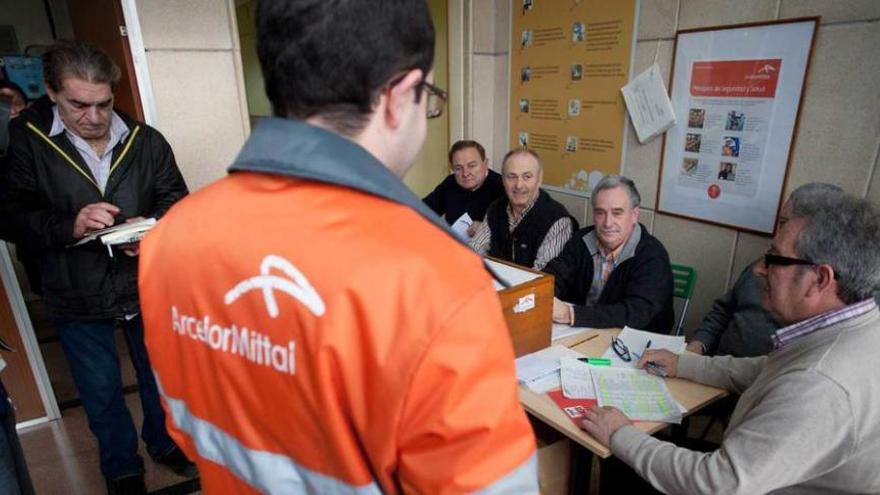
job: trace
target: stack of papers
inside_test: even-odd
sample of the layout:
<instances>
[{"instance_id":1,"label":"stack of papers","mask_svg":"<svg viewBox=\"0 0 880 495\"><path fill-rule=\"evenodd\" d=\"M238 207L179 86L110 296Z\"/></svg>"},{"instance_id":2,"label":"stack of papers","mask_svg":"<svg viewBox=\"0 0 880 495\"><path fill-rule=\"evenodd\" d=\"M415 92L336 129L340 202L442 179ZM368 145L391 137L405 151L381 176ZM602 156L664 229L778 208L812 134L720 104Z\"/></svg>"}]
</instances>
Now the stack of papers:
<instances>
[{"instance_id":1,"label":"stack of papers","mask_svg":"<svg viewBox=\"0 0 880 495\"><path fill-rule=\"evenodd\" d=\"M534 273L529 271L488 259L484 259L485 264L498 276L507 282L511 287L523 284L532 280L539 278L541 274ZM495 288L498 292L506 288L496 280L494 282Z\"/></svg>"},{"instance_id":2,"label":"stack of papers","mask_svg":"<svg viewBox=\"0 0 880 495\"><path fill-rule=\"evenodd\" d=\"M567 324L553 323L551 332L551 340L554 341L558 340L581 333L587 332L592 330L592 328L586 327L574 327Z\"/></svg>"},{"instance_id":3,"label":"stack of papers","mask_svg":"<svg viewBox=\"0 0 880 495\"><path fill-rule=\"evenodd\" d=\"M565 357L577 358L583 356L579 353L560 345L555 345L536 352L517 358L515 362L518 381L537 393L542 393L560 387L561 383L560 372L562 366L561 359Z\"/></svg>"},{"instance_id":4,"label":"stack of papers","mask_svg":"<svg viewBox=\"0 0 880 495\"><path fill-rule=\"evenodd\" d=\"M686 345L684 336L674 336L658 334L630 328L625 326L617 338L628 348L632 357L631 361L627 362L620 358L614 351L610 345L607 351L601 356L611 360L612 366L630 368L635 369L640 358L646 349L665 349L676 354L680 354L684 352Z\"/></svg>"},{"instance_id":5,"label":"stack of papers","mask_svg":"<svg viewBox=\"0 0 880 495\"><path fill-rule=\"evenodd\" d=\"M110 246L139 242L144 236L156 223L156 218L149 218L138 221L129 223L123 223L107 228L91 232L75 244L75 246L81 245L92 241L98 239L105 245Z\"/></svg>"},{"instance_id":6,"label":"stack of papers","mask_svg":"<svg viewBox=\"0 0 880 495\"><path fill-rule=\"evenodd\" d=\"M641 370L590 365L571 357L562 357L561 379L563 396L568 399L596 399L599 406L612 406L618 408L631 420L638 421L680 422L684 410L672 396L662 378L651 375Z\"/></svg>"}]
</instances>

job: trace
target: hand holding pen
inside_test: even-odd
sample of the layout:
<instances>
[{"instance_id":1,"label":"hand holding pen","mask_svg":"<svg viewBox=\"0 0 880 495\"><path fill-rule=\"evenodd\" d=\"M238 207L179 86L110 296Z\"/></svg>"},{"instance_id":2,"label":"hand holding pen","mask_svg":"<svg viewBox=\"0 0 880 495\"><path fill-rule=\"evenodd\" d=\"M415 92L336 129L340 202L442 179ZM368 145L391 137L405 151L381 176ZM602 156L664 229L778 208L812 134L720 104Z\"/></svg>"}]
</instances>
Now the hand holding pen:
<instances>
[{"instance_id":1,"label":"hand holding pen","mask_svg":"<svg viewBox=\"0 0 880 495\"><path fill-rule=\"evenodd\" d=\"M639 360L637 367L641 369L646 369L649 373L665 377L673 377L677 376L678 355L666 350L648 350L647 346L645 351Z\"/></svg>"}]
</instances>

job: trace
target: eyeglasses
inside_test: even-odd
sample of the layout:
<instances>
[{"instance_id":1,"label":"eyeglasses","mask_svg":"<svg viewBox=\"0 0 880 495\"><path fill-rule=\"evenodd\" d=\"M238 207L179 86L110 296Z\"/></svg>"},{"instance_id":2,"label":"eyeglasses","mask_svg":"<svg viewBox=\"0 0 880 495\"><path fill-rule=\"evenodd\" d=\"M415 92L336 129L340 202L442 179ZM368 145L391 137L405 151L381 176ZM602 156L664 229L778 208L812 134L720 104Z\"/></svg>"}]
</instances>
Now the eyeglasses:
<instances>
[{"instance_id":1,"label":"eyeglasses","mask_svg":"<svg viewBox=\"0 0 880 495\"><path fill-rule=\"evenodd\" d=\"M765 253L764 258L764 266L767 268L772 265L787 266L795 265L814 266L819 265L816 263L808 260L797 258L788 257L780 255L768 253Z\"/></svg>"},{"instance_id":2,"label":"eyeglasses","mask_svg":"<svg viewBox=\"0 0 880 495\"><path fill-rule=\"evenodd\" d=\"M627 346L621 340L616 337L612 337L612 350L624 361L629 363L632 359L632 355L629 350Z\"/></svg>"},{"instance_id":3,"label":"eyeglasses","mask_svg":"<svg viewBox=\"0 0 880 495\"><path fill-rule=\"evenodd\" d=\"M427 96L426 119L433 119L441 116L443 112L445 104L448 98L448 93L442 89L423 79L415 88L419 89L423 86L427 91ZM386 90L400 83L406 75L406 73L401 73L391 79L389 83L385 86Z\"/></svg>"},{"instance_id":4,"label":"eyeglasses","mask_svg":"<svg viewBox=\"0 0 880 495\"><path fill-rule=\"evenodd\" d=\"M441 116L443 112L445 104L448 98L447 92L436 86L424 80L419 83L419 86L424 86L427 91L427 101L426 118L433 119Z\"/></svg>"}]
</instances>

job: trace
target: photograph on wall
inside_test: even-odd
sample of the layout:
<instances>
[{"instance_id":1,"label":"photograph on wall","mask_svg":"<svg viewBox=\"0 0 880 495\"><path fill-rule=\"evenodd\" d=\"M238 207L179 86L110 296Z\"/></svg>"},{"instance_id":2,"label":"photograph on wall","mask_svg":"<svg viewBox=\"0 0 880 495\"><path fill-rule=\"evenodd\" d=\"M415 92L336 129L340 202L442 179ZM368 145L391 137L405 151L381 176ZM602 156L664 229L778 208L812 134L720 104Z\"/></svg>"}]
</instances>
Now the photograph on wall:
<instances>
[{"instance_id":1,"label":"photograph on wall","mask_svg":"<svg viewBox=\"0 0 880 495\"><path fill-rule=\"evenodd\" d=\"M688 115L687 121L678 123L665 134L656 207L659 212L765 234L774 232L799 112L802 92L818 19L809 19L689 30L677 32L670 90L672 104L677 114Z\"/></svg>"},{"instance_id":2,"label":"photograph on wall","mask_svg":"<svg viewBox=\"0 0 880 495\"><path fill-rule=\"evenodd\" d=\"M545 0L512 0L510 62L510 118L508 140L510 148L527 146L541 156L544 167L544 186L586 193L605 175L620 173L625 149L626 111L620 88L628 83L635 45L637 2L633 0L610 2L599 0L552 2Z\"/></svg>"}]
</instances>

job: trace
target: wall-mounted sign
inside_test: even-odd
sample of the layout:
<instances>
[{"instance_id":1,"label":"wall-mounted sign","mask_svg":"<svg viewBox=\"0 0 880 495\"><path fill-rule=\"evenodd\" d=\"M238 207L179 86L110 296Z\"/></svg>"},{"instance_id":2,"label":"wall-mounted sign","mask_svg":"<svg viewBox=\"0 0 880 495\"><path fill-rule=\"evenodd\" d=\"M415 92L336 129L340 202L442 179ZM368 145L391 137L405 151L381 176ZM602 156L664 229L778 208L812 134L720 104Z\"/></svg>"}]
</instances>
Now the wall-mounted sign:
<instances>
[{"instance_id":1,"label":"wall-mounted sign","mask_svg":"<svg viewBox=\"0 0 880 495\"><path fill-rule=\"evenodd\" d=\"M540 154L544 167L544 185L588 192L602 176L620 172L624 148L625 124L625 106L619 90L628 83L635 38L636 0L607 1L603 0L513 0L510 60L510 97L509 142L511 147L527 147Z\"/></svg>"},{"instance_id":2,"label":"wall-mounted sign","mask_svg":"<svg viewBox=\"0 0 880 495\"><path fill-rule=\"evenodd\" d=\"M789 162L805 78L810 59L818 18L681 31L677 33L671 85L671 99L675 114L683 117L665 134L656 210L665 213L765 234L773 234Z\"/></svg>"}]
</instances>

